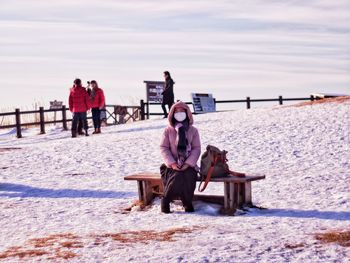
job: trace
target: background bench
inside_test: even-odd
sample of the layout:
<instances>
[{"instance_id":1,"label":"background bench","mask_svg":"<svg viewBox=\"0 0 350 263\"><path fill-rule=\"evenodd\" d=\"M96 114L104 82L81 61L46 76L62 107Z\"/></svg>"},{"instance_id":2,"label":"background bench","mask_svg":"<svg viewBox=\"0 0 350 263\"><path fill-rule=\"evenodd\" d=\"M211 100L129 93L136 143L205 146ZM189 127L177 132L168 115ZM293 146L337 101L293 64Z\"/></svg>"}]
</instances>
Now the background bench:
<instances>
[{"instance_id":1,"label":"background bench","mask_svg":"<svg viewBox=\"0 0 350 263\"><path fill-rule=\"evenodd\" d=\"M223 183L224 187L224 195L207 195L197 194L194 196L194 200L199 200L207 202L217 203L223 205L223 212L227 214L233 214L237 208L241 208L245 206L252 207L252 187L251 182L253 181L265 179L265 175L248 175L245 177L236 177L232 176L220 178L212 178L209 182L219 183ZM149 205L156 196L162 196L163 192L163 186L160 174L144 172L144 173L135 174L124 177L124 180L130 180L137 181L138 188L139 200L145 205ZM196 180L200 182L200 179Z\"/></svg>"}]
</instances>

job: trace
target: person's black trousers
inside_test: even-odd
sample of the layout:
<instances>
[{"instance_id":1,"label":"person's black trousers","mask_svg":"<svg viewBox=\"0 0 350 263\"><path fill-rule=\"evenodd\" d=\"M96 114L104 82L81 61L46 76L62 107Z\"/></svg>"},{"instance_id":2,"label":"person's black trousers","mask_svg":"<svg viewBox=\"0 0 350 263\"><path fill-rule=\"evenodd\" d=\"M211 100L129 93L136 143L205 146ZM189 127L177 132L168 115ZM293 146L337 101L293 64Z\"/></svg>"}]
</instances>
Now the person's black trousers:
<instances>
[{"instance_id":1,"label":"person's black trousers","mask_svg":"<svg viewBox=\"0 0 350 263\"><path fill-rule=\"evenodd\" d=\"M98 108L92 108L92 115L94 128L97 129L101 128L101 118L100 120L101 110Z\"/></svg>"},{"instance_id":2,"label":"person's black trousers","mask_svg":"<svg viewBox=\"0 0 350 263\"><path fill-rule=\"evenodd\" d=\"M168 115L167 111L165 106L168 105L169 112L170 110L170 109L173 104L174 103L162 103L161 106L164 113L164 117L167 117Z\"/></svg>"},{"instance_id":3,"label":"person's black trousers","mask_svg":"<svg viewBox=\"0 0 350 263\"><path fill-rule=\"evenodd\" d=\"M87 133L88 127L87 119L87 115L86 112L75 112L77 113L73 113L72 128L72 135L76 135L78 127L79 122L81 122L82 123L84 127L83 127L86 133Z\"/></svg>"},{"instance_id":4,"label":"person's black trousers","mask_svg":"<svg viewBox=\"0 0 350 263\"><path fill-rule=\"evenodd\" d=\"M192 202L196 185L197 173L195 169L191 167L188 168L184 171L177 171L167 167L164 163L160 168L160 172L164 188L163 202L168 206L170 202L177 198L181 200L185 209L193 209Z\"/></svg>"}]
</instances>

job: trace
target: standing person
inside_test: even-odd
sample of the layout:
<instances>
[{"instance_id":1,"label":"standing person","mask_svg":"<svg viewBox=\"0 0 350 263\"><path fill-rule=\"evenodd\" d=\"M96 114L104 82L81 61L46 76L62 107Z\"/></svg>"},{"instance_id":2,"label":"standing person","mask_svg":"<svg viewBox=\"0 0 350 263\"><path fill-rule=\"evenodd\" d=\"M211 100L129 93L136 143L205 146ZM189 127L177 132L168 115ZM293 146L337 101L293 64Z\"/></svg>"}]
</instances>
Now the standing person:
<instances>
[{"instance_id":1,"label":"standing person","mask_svg":"<svg viewBox=\"0 0 350 263\"><path fill-rule=\"evenodd\" d=\"M78 125L78 134L80 135L84 135L85 133L83 131L84 124L82 120L83 119L80 119ZM88 84L86 88L88 94L90 97L91 92L90 83L91 85L90 81L87 81L87 85ZM88 121L86 118L86 125L88 125Z\"/></svg>"},{"instance_id":2,"label":"standing person","mask_svg":"<svg viewBox=\"0 0 350 263\"><path fill-rule=\"evenodd\" d=\"M197 174L198 168L197 164L201 151L201 145L198 131L193 125L193 119L192 114L188 106L184 103L180 101L172 106L168 116L169 123L163 133L160 146L160 151L165 163L160 166L160 171L164 187L164 195L161 202L161 211L164 213L170 213L170 203L175 197L180 197L186 212L194 212L192 201L196 185Z\"/></svg>"},{"instance_id":3,"label":"standing person","mask_svg":"<svg viewBox=\"0 0 350 263\"><path fill-rule=\"evenodd\" d=\"M93 134L97 134L101 133L101 110L104 109L105 103L105 99L103 89L99 88L97 82L94 80L92 80L91 83L92 88L90 92L90 97L92 110L93 124L95 129L93 133Z\"/></svg>"},{"instance_id":4,"label":"standing person","mask_svg":"<svg viewBox=\"0 0 350 263\"><path fill-rule=\"evenodd\" d=\"M162 93L163 97L162 106L161 104L164 114L164 118L167 118L168 115L167 112L165 105L168 105L169 112L171 107L174 103L174 94L173 87L174 83L175 83L171 77L170 73L167 71L164 72L165 84L164 90Z\"/></svg>"},{"instance_id":5,"label":"standing person","mask_svg":"<svg viewBox=\"0 0 350 263\"><path fill-rule=\"evenodd\" d=\"M72 113L73 113L72 130L71 128L73 138L77 136L77 127L80 120L83 124L85 132L85 136L88 136L87 113L86 113L90 108L90 101L89 96L85 88L83 87L80 79L75 79L74 84L70 91L69 100L69 108Z\"/></svg>"}]
</instances>

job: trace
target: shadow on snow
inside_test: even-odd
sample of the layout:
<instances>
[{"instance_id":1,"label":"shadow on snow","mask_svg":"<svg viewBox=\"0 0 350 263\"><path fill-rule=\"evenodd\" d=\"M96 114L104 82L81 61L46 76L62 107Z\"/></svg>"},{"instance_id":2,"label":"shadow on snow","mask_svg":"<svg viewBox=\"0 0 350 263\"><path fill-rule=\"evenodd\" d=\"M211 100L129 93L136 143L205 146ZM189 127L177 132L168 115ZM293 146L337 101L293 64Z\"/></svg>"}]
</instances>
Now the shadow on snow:
<instances>
[{"instance_id":1,"label":"shadow on snow","mask_svg":"<svg viewBox=\"0 0 350 263\"><path fill-rule=\"evenodd\" d=\"M105 191L97 190L75 189L57 189L41 188L24 185L18 184L4 183L0 183L0 197L4 197L13 198L19 197L26 198L24 197L47 198L125 198L135 196L135 192L127 192Z\"/></svg>"},{"instance_id":2,"label":"shadow on snow","mask_svg":"<svg viewBox=\"0 0 350 263\"><path fill-rule=\"evenodd\" d=\"M308 210L285 209L275 209L257 210L253 209L255 210L251 212L253 213L248 213L244 216L255 217L275 217L298 218L310 218L329 220L336 220L343 221L350 220L350 212L342 211L330 211Z\"/></svg>"}]
</instances>

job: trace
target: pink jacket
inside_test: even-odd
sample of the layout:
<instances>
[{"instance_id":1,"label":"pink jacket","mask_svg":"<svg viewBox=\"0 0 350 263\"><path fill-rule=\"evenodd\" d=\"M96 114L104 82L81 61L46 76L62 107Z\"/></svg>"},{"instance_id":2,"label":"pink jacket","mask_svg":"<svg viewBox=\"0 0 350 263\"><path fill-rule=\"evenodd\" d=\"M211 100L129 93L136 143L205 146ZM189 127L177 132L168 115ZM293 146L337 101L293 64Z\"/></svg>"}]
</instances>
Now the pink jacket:
<instances>
[{"instance_id":1,"label":"pink jacket","mask_svg":"<svg viewBox=\"0 0 350 263\"><path fill-rule=\"evenodd\" d=\"M186 132L186 137L188 141L188 149L190 153L185 162L187 164L192 167L196 167L199 158L201 153L201 148L200 137L197 129L193 125L193 117L191 112L188 106L184 102L179 101L172 106L169 113L168 117L169 125L165 129L163 133L160 145L160 151L165 163L168 167L177 162L177 147L176 143L177 133L176 129L174 127L173 118L174 112L176 108L180 107L186 110L189 121L189 128Z\"/></svg>"}]
</instances>

